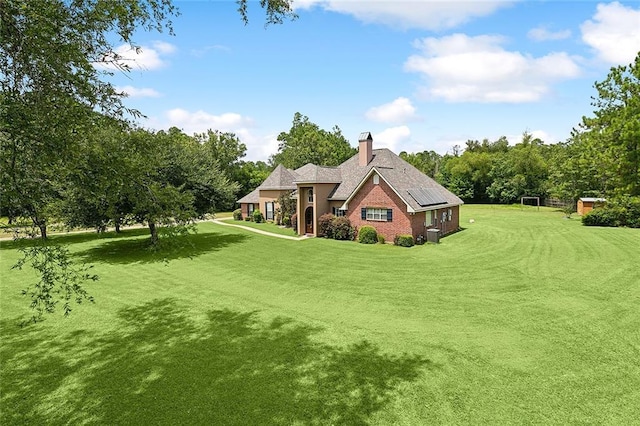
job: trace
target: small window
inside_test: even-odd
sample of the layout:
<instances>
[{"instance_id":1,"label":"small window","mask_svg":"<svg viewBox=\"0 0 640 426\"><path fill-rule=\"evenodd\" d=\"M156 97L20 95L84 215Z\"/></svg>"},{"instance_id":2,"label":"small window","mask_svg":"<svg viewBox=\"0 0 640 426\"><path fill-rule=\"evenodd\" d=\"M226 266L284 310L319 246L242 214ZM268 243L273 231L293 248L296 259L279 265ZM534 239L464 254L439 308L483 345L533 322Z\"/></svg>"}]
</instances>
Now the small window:
<instances>
[{"instance_id":1,"label":"small window","mask_svg":"<svg viewBox=\"0 0 640 426\"><path fill-rule=\"evenodd\" d=\"M265 204L266 220L274 220L274 202L266 202Z\"/></svg>"},{"instance_id":2,"label":"small window","mask_svg":"<svg viewBox=\"0 0 640 426\"><path fill-rule=\"evenodd\" d=\"M448 211L448 221L451 221L452 219L452 209L449 208Z\"/></svg>"},{"instance_id":3,"label":"small window","mask_svg":"<svg viewBox=\"0 0 640 426\"><path fill-rule=\"evenodd\" d=\"M346 210L342 210L336 207L333 207L332 209L332 213L333 215L338 217L345 216L346 214Z\"/></svg>"},{"instance_id":4,"label":"small window","mask_svg":"<svg viewBox=\"0 0 640 426\"><path fill-rule=\"evenodd\" d=\"M313 189L309 189L308 192L308 201L309 203L313 203Z\"/></svg>"},{"instance_id":5,"label":"small window","mask_svg":"<svg viewBox=\"0 0 640 426\"><path fill-rule=\"evenodd\" d=\"M254 209L254 205L255 204L252 203L248 204L248 214L251 215L253 213Z\"/></svg>"},{"instance_id":6,"label":"small window","mask_svg":"<svg viewBox=\"0 0 640 426\"><path fill-rule=\"evenodd\" d=\"M378 185L379 183L379 175L375 174L373 176L373 183L374 185Z\"/></svg>"}]
</instances>

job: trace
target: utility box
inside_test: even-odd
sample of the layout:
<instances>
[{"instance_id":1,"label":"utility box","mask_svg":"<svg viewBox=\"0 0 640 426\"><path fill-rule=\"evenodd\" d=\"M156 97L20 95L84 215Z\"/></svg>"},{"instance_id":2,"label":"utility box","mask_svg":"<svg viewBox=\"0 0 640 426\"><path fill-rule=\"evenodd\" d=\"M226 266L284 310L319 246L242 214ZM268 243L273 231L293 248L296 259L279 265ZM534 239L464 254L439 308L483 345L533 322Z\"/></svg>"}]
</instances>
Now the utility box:
<instances>
[{"instance_id":1,"label":"utility box","mask_svg":"<svg viewBox=\"0 0 640 426\"><path fill-rule=\"evenodd\" d=\"M439 229L428 229L427 232L427 242L432 243L438 244L439 242Z\"/></svg>"}]
</instances>

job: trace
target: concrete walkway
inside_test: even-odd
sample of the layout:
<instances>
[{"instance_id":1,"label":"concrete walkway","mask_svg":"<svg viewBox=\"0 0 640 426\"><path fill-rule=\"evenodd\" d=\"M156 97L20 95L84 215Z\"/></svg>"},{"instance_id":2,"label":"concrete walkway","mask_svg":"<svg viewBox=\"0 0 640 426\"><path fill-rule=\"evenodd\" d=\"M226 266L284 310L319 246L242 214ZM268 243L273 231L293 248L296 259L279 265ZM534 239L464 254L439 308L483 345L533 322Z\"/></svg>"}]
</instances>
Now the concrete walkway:
<instances>
[{"instance_id":1,"label":"concrete walkway","mask_svg":"<svg viewBox=\"0 0 640 426\"><path fill-rule=\"evenodd\" d=\"M227 223L228 220L232 220L234 218L226 218L224 219L213 219L212 222L217 224L226 226L239 228L260 234L273 237L285 239L298 241L311 238L307 236L299 236L299 237L283 235L257 229L250 227L235 224Z\"/></svg>"}]
</instances>

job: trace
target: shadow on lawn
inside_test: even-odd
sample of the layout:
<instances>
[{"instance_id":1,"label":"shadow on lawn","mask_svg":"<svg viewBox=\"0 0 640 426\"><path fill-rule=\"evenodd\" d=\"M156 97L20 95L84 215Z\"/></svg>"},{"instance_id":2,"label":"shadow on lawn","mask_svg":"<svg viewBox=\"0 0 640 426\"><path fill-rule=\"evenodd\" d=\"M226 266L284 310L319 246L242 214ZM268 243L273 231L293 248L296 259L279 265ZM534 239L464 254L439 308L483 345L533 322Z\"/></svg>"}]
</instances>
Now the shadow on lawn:
<instances>
[{"instance_id":1,"label":"shadow on lawn","mask_svg":"<svg viewBox=\"0 0 640 426\"><path fill-rule=\"evenodd\" d=\"M125 229L120 234L113 231L101 233L93 232L86 232L71 234L54 234L49 237L47 242L53 244L68 245L84 243L91 241L110 240L149 235L148 228L136 228L134 229ZM22 238L15 240L4 240L0 241L0 246L4 249L15 249L41 242L40 238Z\"/></svg>"},{"instance_id":2,"label":"shadow on lawn","mask_svg":"<svg viewBox=\"0 0 640 426\"><path fill-rule=\"evenodd\" d=\"M262 324L254 312L210 311L207 320L199 324L184 316L180 307L172 300L158 300L119 312L121 323L117 331L94 337L83 331L61 336L35 328L20 329L9 323L2 324L2 424L51 423L70 423L237 424L366 424L371 415L384 408L400 383L415 380L427 369L435 368L432 362L416 356L383 354L376 346L366 341L344 348L334 347L313 341L318 329L281 318Z\"/></svg>"},{"instance_id":3,"label":"shadow on lawn","mask_svg":"<svg viewBox=\"0 0 640 426\"><path fill-rule=\"evenodd\" d=\"M195 257L208 252L215 251L233 244L240 243L251 237L243 234L231 234L211 232L197 232L199 233L173 237L171 240L161 240L157 248L151 247L148 238L123 238L105 242L97 246L74 254L84 263L108 263L117 264L165 262L171 260Z\"/></svg>"}]
</instances>

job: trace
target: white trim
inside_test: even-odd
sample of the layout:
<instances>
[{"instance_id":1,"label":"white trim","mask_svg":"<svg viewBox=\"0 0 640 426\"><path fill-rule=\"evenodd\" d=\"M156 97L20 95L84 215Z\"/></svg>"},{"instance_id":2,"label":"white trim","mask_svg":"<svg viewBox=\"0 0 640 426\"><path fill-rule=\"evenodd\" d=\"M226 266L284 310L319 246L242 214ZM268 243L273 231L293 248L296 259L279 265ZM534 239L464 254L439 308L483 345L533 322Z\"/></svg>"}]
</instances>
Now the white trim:
<instances>
[{"instance_id":1,"label":"white trim","mask_svg":"<svg viewBox=\"0 0 640 426\"><path fill-rule=\"evenodd\" d=\"M348 197L343 204L341 208L342 209L348 210L348 204L351 200L358 192L366 182L370 178L373 173L377 173L382 179L393 191L401 200L405 204L407 208L407 212L412 213L417 212L409 204L387 180L376 168L377 167L372 167L370 171L365 176Z\"/></svg>"}]
</instances>

